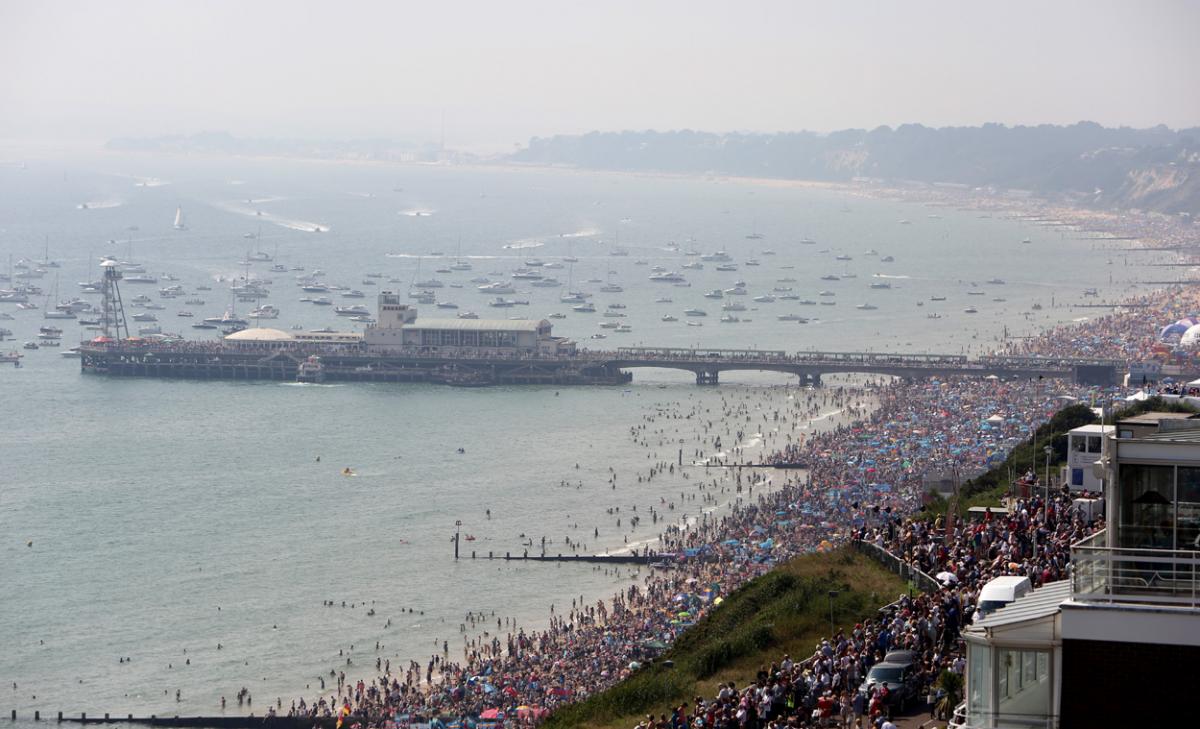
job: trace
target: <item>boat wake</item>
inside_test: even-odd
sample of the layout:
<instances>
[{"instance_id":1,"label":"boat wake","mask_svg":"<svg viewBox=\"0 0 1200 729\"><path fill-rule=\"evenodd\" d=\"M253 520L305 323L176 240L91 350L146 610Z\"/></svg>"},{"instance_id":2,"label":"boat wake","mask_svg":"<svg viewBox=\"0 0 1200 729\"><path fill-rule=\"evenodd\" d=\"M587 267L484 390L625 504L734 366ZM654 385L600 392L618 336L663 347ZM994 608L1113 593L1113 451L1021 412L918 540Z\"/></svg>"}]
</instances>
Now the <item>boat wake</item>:
<instances>
[{"instance_id":1,"label":"boat wake","mask_svg":"<svg viewBox=\"0 0 1200 729\"><path fill-rule=\"evenodd\" d=\"M245 207L249 204L257 204L278 201L286 198L280 197L263 198L224 202L215 205L223 210L273 224L282 227L303 232L322 233L329 232L332 228L326 224L298 219L287 219L255 208Z\"/></svg>"},{"instance_id":2,"label":"boat wake","mask_svg":"<svg viewBox=\"0 0 1200 729\"><path fill-rule=\"evenodd\" d=\"M882 279L909 279L912 277L908 275L896 275L876 273L877 274L873 274L873 278Z\"/></svg>"},{"instance_id":3,"label":"boat wake","mask_svg":"<svg viewBox=\"0 0 1200 729\"><path fill-rule=\"evenodd\" d=\"M292 382L288 383L280 383L280 386L293 387L320 388L332 388L345 387L341 384L318 383L298 382Z\"/></svg>"},{"instance_id":4,"label":"boat wake","mask_svg":"<svg viewBox=\"0 0 1200 729\"><path fill-rule=\"evenodd\" d=\"M558 238L588 238L600 236L600 230L596 228L585 228L580 230L573 232L559 234Z\"/></svg>"},{"instance_id":5,"label":"boat wake","mask_svg":"<svg viewBox=\"0 0 1200 729\"><path fill-rule=\"evenodd\" d=\"M545 243L536 239L523 239L506 244L501 247L505 250L519 250L543 247Z\"/></svg>"},{"instance_id":6,"label":"boat wake","mask_svg":"<svg viewBox=\"0 0 1200 729\"><path fill-rule=\"evenodd\" d=\"M83 210L104 209L116 208L124 205L124 201L118 200L99 200L95 201L86 201L78 205L77 209Z\"/></svg>"},{"instance_id":7,"label":"boat wake","mask_svg":"<svg viewBox=\"0 0 1200 729\"><path fill-rule=\"evenodd\" d=\"M436 212L434 209L426 208L411 208L413 209L403 210L398 212L399 215L410 217L430 217Z\"/></svg>"}]
</instances>

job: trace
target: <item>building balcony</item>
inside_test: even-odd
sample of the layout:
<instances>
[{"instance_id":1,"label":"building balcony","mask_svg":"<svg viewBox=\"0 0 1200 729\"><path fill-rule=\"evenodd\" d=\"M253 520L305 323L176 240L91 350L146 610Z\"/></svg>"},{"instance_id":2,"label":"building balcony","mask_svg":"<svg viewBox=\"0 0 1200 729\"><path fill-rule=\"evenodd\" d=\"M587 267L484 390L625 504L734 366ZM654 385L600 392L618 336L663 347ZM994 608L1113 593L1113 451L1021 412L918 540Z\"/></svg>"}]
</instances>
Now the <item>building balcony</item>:
<instances>
[{"instance_id":1,"label":"building balcony","mask_svg":"<svg viewBox=\"0 0 1200 729\"><path fill-rule=\"evenodd\" d=\"M1108 544L1108 529L1102 530L1072 546L1072 601L1134 606L1139 605L1200 609L1200 550L1113 547Z\"/></svg>"}]
</instances>

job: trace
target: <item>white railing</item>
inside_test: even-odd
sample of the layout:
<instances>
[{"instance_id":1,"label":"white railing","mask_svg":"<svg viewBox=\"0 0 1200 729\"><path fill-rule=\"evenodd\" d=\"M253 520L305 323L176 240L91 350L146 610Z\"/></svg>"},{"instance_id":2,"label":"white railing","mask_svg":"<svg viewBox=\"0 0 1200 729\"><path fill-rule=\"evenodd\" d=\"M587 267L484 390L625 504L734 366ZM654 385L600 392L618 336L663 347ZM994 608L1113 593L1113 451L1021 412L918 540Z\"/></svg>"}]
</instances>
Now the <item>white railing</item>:
<instances>
[{"instance_id":1,"label":"white railing","mask_svg":"<svg viewBox=\"0 0 1200 729\"><path fill-rule=\"evenodd\" d=\"M1072 598L1081 601L1139 604L1164 604L1200 608L1200 551L1188 550L1127 548L1107 546L1107 530L1103 530L1072 546Z\"/></svg>"}]
</instances>

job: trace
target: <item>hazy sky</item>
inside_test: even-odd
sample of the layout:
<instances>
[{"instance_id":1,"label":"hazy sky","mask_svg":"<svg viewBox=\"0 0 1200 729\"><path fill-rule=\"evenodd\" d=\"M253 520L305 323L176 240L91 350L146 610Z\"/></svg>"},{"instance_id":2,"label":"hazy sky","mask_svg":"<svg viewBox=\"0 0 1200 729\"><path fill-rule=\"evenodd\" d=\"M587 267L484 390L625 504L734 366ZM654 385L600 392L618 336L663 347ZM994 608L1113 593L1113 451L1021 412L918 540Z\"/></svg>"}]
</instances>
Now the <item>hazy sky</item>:
<instances>
[{"instance_id":1,"label":"hazy sky","mask_svg":"<svg viewBox=\"0 0 1200 729\"><path fill-rule=\"evenodd\" d=\"M371 135L436 139L443 112L449 146L509 146L533 136L600 129L821 130L914 122L936 125L1097 121L1106 125L1200 126L1200 2L1140 0L1131 2L1036 0L948 1L707 2L482 0L475 2L376 2L285 0L100 1L0 0L0 138L84 139L226 130L238 135L347 137Z\"/></svg>"}]
</instances>

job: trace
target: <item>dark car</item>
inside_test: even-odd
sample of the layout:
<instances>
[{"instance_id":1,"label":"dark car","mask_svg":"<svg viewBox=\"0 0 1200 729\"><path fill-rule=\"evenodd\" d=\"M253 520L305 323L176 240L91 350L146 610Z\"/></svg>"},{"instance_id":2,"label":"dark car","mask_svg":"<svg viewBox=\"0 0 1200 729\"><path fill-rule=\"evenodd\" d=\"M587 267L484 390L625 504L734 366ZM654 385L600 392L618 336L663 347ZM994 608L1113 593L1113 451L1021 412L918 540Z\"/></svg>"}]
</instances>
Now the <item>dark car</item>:
<instances>
[{"instance_id":1,"label":"dark car","mask_svg":"<svg viewBox=\"0 0 1200 729\"><path fill-rule=\"evenodd\" d=\"M881 684L886 685L889 692L885 705L890 709L896 709L902 714L916 698L919 690L917 672L911 661L904 663L893 663L885 661L873 665L858 692L867 700L873 690Z\"/></svg>"}]
</instances>

